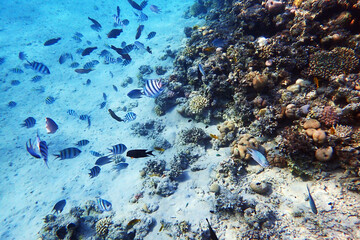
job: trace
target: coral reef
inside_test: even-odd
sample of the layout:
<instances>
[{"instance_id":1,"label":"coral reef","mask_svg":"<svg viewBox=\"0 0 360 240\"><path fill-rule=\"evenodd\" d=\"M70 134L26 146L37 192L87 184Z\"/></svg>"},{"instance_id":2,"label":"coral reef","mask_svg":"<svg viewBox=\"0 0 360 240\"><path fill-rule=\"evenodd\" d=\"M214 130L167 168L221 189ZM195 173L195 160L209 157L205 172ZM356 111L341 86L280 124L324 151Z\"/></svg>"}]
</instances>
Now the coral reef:
<instances>
[{"instance_id":1,"label":"coral reef","mask_svg":"<svg viewBox=\"0 0 360 240\"><path fill-rule=\"evenodd\" d=\"M96 232L100 237L104 237L108 234L110 226L111 226L112 222L111 218L107 217L102 219L101 219L97 221L95 226L96 228Z\"/></svg>"}]
</instances>

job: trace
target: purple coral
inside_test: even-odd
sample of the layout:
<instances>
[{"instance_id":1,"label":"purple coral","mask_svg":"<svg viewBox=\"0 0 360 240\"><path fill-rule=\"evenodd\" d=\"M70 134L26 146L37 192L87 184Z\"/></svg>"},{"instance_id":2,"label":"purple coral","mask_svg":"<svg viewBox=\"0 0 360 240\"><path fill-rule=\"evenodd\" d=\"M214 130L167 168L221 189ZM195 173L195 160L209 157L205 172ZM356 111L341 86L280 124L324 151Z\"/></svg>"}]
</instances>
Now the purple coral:
<instances>
[{"instance_id":1,"label":"purple coral","mask_svg":"<svg viewBox=\"0 0 360 240\"><path fill-rule=\"evenodd\" d=\"M331 106L325 106L320 115L320 122L324 123L327 126L332 126L339 122L339 117L337 113L333 107Z\"/></svg>"},{"instance_id":2,"label":"purple coral","mask_svg":"<svg viewBox=\"0 0 360 240\"><path fill-rule=\"evenodd\" d=\"M285 3L281 0L267 0L265 4L265 7L269 13L274 14L276 14L282 12L285 8Z\"/></svg>"}]
</instances>

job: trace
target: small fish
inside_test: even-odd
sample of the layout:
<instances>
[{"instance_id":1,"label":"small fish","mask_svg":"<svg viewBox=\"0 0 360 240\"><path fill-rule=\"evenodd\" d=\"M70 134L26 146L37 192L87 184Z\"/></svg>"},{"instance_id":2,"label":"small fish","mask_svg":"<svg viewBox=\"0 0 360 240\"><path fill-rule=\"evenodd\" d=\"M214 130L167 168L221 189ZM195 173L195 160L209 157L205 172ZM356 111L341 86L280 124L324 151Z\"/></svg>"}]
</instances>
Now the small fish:
<instances>
[{"instance_id":1,"label":"small fish","mask_svg":"<svg viewBox=\"0 0 360 240\"><path fill-rule=\"evenodd\" d=\"M162 152L166 151L165 150L164 148L156 147L153 148L156 150Z\"/></svg>"},{"instance_id":2,"label":"small fish","mask_svg":"<svg viewBox=\"0 0 360 240\"><path fill-rule=\"evenodd\" d=\"M90 53L97 49L97 47L90 47L85 49L84 49L81 54L82 56L86 56L92 54Z\"/></svg>"},{"instance_id":3,"label":"small fish","mask_svg":"<svg viewBox=\"0 0 360 240\"><path fill-rule=\"evenodd\" d=\"M311 209L314 214L317 214L318 212L314 201L310 193L310 191L307 185L307 188L309 196L309 202Z\"/></svg>"},{"instance_id":4,"label":"small fish","mask_svg":"<svg viewBox=\"0 0 360 240\"><path fill-rule=\"evenodd\" d=\"M88 78L85 84L87 86L89 86L91 84L91 80L89 79Z\"/></svg>"},{"instance_id":5,"label":"small fish","mask_svg":"<svg viewBox=\"0 0 360 240\"><path fill-rule=\"evenodd\" d=\"M127 163L121 162L117 162L116 164L116 161L113 167L113 170L119 171L128 167L129 164Z\"/></svg>"},{"instance_id":6,"label":"small fish","mask_svg":"<svg viewBox=\"0 0 360 240\"><path fill-rule=\"evenodd\" d=\"M141 89L133 89L135 90L131 90L127 95L129 98L136 99L141 98L143 94L143 90Z\"/></svg>"},{"instance_id":7,"label":"small fish","mask_svg":"<svg viewBox=\"0 0 360 240\"><path fill-rule=\"evenodd\" d=\"M124 31L121 29L114 29L110 31L107 35L108 38L116 38Z\"/></svg>"},{"instance_id":8,"label":"small fish","mask_svg":"<svg viewBox=\"0 0 360 240\"><path fill-rule=\"evenodd\" d=\"M218 136L213 134L209 134L211 138L218 139L220 138Z\"/></svg>"},{"instance_id":9,"label":"small fish","mask_svg":"<svg viewBox=\"0 0 360 240\"><path fill-rule=\"evenodd\" d=\"M104 61L105 64L110 64L111 63L112 64L117 62L118 61L114 58L110 56L105 56Z\"/></svg>"},{"instance_id":10,"label":"small fish","mask_svg":"<svg viewBox=\"0 0 360 240\"><path fill-rule=\"evenodd\" d=\"M53 213L61 213L63 210L66 204L66 200L64 199L62 200L61 200L55 204L52 210L53 211L55 212Z\"/></svg>"},{"instance_id":11,"label":"small fish","mask_svg":"<svg viewBox=\"0 0 360 240\"><path fill-rule=\"evenodd\" d=\"M263 154L258 151L253 149L247 148L247 151L256 162L264 168L269 166L269 164L266 158Z\"/></svg>"},{"instance_id":12,"label":"small fish","mask_svg":"<svg viewBox=\"0 0 360 240\"><path fill-rule=\"evenodd\" d=\"M49 96L45 99L45 103L47 104L51 104L55 102L55 98L51 96Z\"/></svg>"},{"instance_id":13,"label":"small fish","mask_svg":"<svg viewBox=\"0 0 360 240\"><path fill-rule=\"evenodd\" d=\"M95 163L95 165L101 166L112 162L112 158L111 158L108 156L104 156L99 158L98 158Z\"/></svg>"},{"instance_id":14,"label":"small fish","mask_svg":"<svg viewBox=\"0 0 360 240\"><path fill-rule=\"evenodd\" d=\"M38 147L37 149L36 145L33 145L31 139L28 140L30 141L26 143L26 148L29 154L32 156L36 158L41 158L41 156L42 155L38 154ZM28 144L29 142L29 146Z\"/></svg>"},{"instance_id":15,"label":"small fish","mask_svg":"<svg viewBox=\"0 0 360 240\"><path fill-rule=\"evenodd\" d=\"M35 118L31 117L27 117L29 118L25 119L23 124L20 125L24 127L30 128L35 126L36 122Z\"/></svg>"},{"instance_id":16,"label":"small fish","mask_svg":"<svg viewBox=\"0 0 360 240\"><path fill-rule=\"evenodd\" d=\"M206 78L206 74L201 64L199 62L198 67L198 75L199 79L201 79L201 75L205 77L203 78Z\"/></svg>"},{"instance_id":17,"label":"small fish","mask_svg":"<svg viewBox=\"0 0 360 240\"><path fill-rule=\"evenodd\" d=\"M75 35L72 37L77 43L80 43L82 40L79 36Z\"/></svg>"},{"instance_id":18,"label":"small fish","mask_svg":"<svg viewBox=\"0 0 360 240\"><path fill-rule=\"evenodd\" d=\"M207 218L206 217L207 224L208 222L208 227L210 234L210 239L213 240L218 240L218 239L209 222Z\"/></svg>"},{"instance_id":19,"label":"small fish","mask_svg":"<svg viewBox=\"0 0 360 240\"><path fill-rule=\"evenodd\" d=\"M58 126L55 122L55 121L50 118L46 118L46 127L45 125L48 134L52 134L56 132L58 130Z\"/></svg>"},{"instance_id":20,"label":"small fish","mask_svg":"<svg viewBox=\"0 0 360 240\"><path fill-rule=\"evenodd\" d=\"M164 226L164 225L165 224L161 223L161 228L160 226L159 232L161 232L163 230Z\"/></svg>"},{"instance_id":21,"label":"small fish","mask_svg":"<svg viewBox=\"0 0 360 240\"><path fill-rule=\"evenodd\" d=\"M107 50L102 50L100 54L99 53L99 57L104 57L113 55Z\"/></svg>"},{"instance_id":22,"label":"small fish","mask_svg":"<svg viewBox=\"0 0 360 240\"><path fill-rule=\"evenodd\" d=\"M122 19L121 25L126 26L129 24L129 20L128 19L124 19L123 21Z\"/></svg>"},{"instance_id":23,"label":"small fish","mask_svg":"<svg viewBox=\"0 0 360 240\"><path fill-rule=\"evenodd\" d=\"M134 121L136 118L136 114L132 112L128 112L124 117L124 121L127 122Z\"/></svg>"},{"instance_id":24,"label":"small fish","mask_svg":"<svg viewBox=\"0 0 360 240\"><path fill-rule=\"evenodd\" d=\"M139 219L135 219L131 220L128 224L127 223L126 230L132 229L131 228L137 223L142 221Z\"/></svg>"},{"instance_id":25,"label":"small fish","mask_svg":"<svg viewBox=\"0 0 360 240\"><path fill-rule=\"evenodd\" d=\"M112 149L109 149L111 153L115 155L124 153L126 151L127 147L123 144L119 144L112 146Z\"/></svg>"},{"instance_id":26,"label":"small fish","mask_svg":"<svg viewBox=\"0 0 360 240\"><path fill-rule=\"evenodd\" d=\"M89 174L90 178L94 178L94 177L98 176L101 170L102 169L98 166L94 166L94 167L90 169L89 168L90 172Z\"/></svg>"},{"instance_id":27,"label":"small fish","mask_svg":"<svg viewBox=\"0 0 360 240\"><path fill-rule=\"evenodd\" d=\"M143 22L148 20L148 16L142 12L138 13L140 14L134 13L138 18L138 22Z\"/></svg>"},{"instance_id":28,"label":"small fish","mask_svg":"<svg viewBox=\"0 0 360 240\"><path fill-rule=\"evenodd\" d=\"M88 62L84 64L83 69L92 69L95 65L92 61L90 62Z\"/></svg>"},{"instance_id":29,"label":"small fish","mask_svg":"<svg viewBox=\"0 0 360 240\"><path fill-rule=\"evenodd\" d=\"M20 81L18 80L12 80L11 83L12 86L16 86L20 84Z\"/></svg>"},{"instance_id":30,"label":"small fish","mask_svg":"<svg viewBox=\"0 0 360 240\"><path fill-rule=\"evenodd\" d=\"M79 32L75 32L75 34L73 35L80 37L80 38L83 37L83 34Z\"/></svg>"},{"instance_id":31,"label":"small fish","mask_svg":"<svg viewBox=\"0 0 360 240\"><path fill-rule=\"evenodd\" d=\"M12 101L11 100L8 104L7 103L8 107L12 108L16 106L18 104L16 102Z\"/></svg>"},{"instance_id":32,"label":"small fish","mask_svg":"<svg viewBox=\"0 0 360 240\"><path fill-rule=\"evenodd\" d=\"M105 211L110 211L112 209L112 205L109 201L99 198L97 198L97 203L100 210Z\"/></svg>"},{"instance_id":33,"label":"small fish","mask_svg":"<svg viewBox=\"0 0 360 240\"><path fill-rule=\"evenodd\" d=\"M35 76L30 80L33 82L37 82L41 80L43 78L41 76L37 75Z\"/></svg>"},{"instance_id":34,"label":"small fish","mask_svg":"<svg viewBox=\"0 0 360 240\"><path fill-rule=\"evenodd\" d=\"M207 54L213 53L217 50L216 49L215 47L205 47L203 50L204 53L209 53Z\"/></svg>"},{"instance_id":35,"label":"small fish","mask_svg":"<svg viewBox=\"0 0 360 240\"><path fill-rule=\"evenodd\" d=\"M105 102L107 100L107 96L106 93L103 93L103 98Z\"/></svg>"},{"instance_id":36,"label":"small fish","mask_svg":"<svg viewBox=\"0 0 360 240\"><path fill-rule=\"evenodd\" d=\"M128 1L133 8L137 10L142 11L142 10L141 6L137 4L137 3L132 0L128 0Z\"/></svg>"},{"instance_id":37,"label":"small fish","mask_svg":"<svg viewBox=\"0 0 360 240\"><path fill-rule=\"evenodd\" d=\"M155 38L156 32L152 31L154 32L150 32L147 37L146 39L152 39L154 36Z\"/></svg>"},{"instance_id":38,"label":"small fish","mask_svg":"<svg viewBox=\"0 0 360 240\"><path fill-rule=\"evenodd\" d=\"M76 62L74 62L70 64L70 67L73 68L77 68L80 64Z\"/></svg>"},{"instance_id":39,"label":"small fish","mask_svg":"<svg viewBox=\"0 0 360 240\"><path fill-rule=\"evenodd\" d=\"M152 12L159 14L161 11L161 10L158 6L154 5L150 5L150 7L149 7Z\"/></svg>"},{"instance_id":40,"label":"small fish","mask_svg":"<svg viewBox=\"0 0 360 240\"><path fill-rule=\"evenodd\" d=\"M44 141L40 141L38 147L41 155L44 160L45 163L48 168L49 168L48 165L48 147L46 142Z\"/></svg>"},{"instance_id":41,"label":"small fish","mask_svg":"<svg viewBox=\"0 0 360 240\"><path fill-rule=\"evenodd\" d=\"M45 74L50 74L50 71L48 67L42 63L36 62L35 61L31 62L27 61L29 63L24 65L25 67L30 68L40 73Z\"/></svg>"},{"instance_id":42,"label":"small fish","mask_svg":"<svg viewBox=\"0 0 360 240\"><path fill-rule=\"evenodd\" d=\"M26 60L27 58L27 57L26 53L22 52L19 52L18 56L20 60Z\"/></svg>"},{"instance_id":43,"label":"small fish","mask_svg":"<svg viewBox=\"0 0 360 240\"><path fill-rule=\"evenodd\" d=\"M188 122L190 123L192 120L193 119L189 119Z\"/></svg>"},{"instance_id":44,"label":"small fish","mask_svg":"<svg viewBox=\"0 0 360 240\"><path fill-rule=\"evenodd\" d=\"M54 159L56 159L60 158L60 160L71 159L77 157L81 152L81 150L77 148L69 147L71 148L68 148L61 150L59 154L55 154L53 155L57 158Z\"/></svg>"},{"instance_id":45,"label":"small fish","mask_svg":"<svg viewBox=\"0 0 360 240\"><path fill-rule=\"evenodd\" d=\"M19 74L23 73L23 70L17 67L15 68L10 69L11 72Z\"/></svg>"},{"instance_id":46,"label":"small fish","mask_svg":"<svg viewBox=\"0 0 360 240\"><path fill-rule=\"evenodd\" d=\"M113 88L117 93L118 89L115 85L114 86L113 84Z\"/></svg>"},{"instance_id":47,"label":"small fish","mask_svg":"<svg viewBox=\"0 0 360 240\"><path fill-rule=\"evenodd\" d=\"M155 156L152 153L152 151L149 151L145 149L137 149L135 150L129 150L126 154L126 156L133 158L139 158L148 157L150 155Z\"/></svg>"},{"instance_id":48,"label":"small fish","mask_svg":"<svg viewBox=\"0 0 360 240\"><path fill-rule=\"evenodd\" d=\"M59 63L61 64L65 63L66 60L69 59L73 60L73 58L72 54L68 53L66 53L62 54L59 58Z\"/></svg>"},{"instance_id":49,"label":"small fish","mask_svg":"<svg viewBox=\"0 0 360 240\"><path fill-rule=\"evenodd\" d=\"M137 29L136 35L135 38L136 40L139 39L144 28L144 25L139 25Z\"/></svg>"},{"instance_id":50,"label":"small fish","mask_svg":"<svg viewBox=\"0 0 360 240\"><path fill-rule=\"evenodd\" d=\"M67 112L69 115L77 117L77 113L74 111L76 110L70 109L68 110L67 111Z\"/></svg>"},{"instance_id":51,"label":"small fish","mask_svg":"<svg viewBox=\"0 0 360 240\"><path fill-rule=\"evenodd\" d=\"M60 36L59 38L50 39L45 42L44 45L44 46L48 46L52 45L56 43L60 40L61 40Z\"/></svg>"},{"instance_id":52,"label":"small fish","mask_svg":"<svg viewBox=\"0 0 360 240\"><path fill-rule=\"evenodd\" d=\"M75 69L75 72L81 74L86 74L94 70L92 69Z\"/></svg>"},{"instance_id":53,"label":"small fish","mask_svg":"<svg viewBox=\"0 0 360 240\"><path fill-rule=\"evenodd\" d=\"M110 109L108 109L109 112L111 117L120 122L125 121L122 119L118 116Z\"/></svg>"},{"instance_id":54,"label":"small fish","mask_svg":"<svg viewBox=\"0 0 360 240\"><path fill-rule=\"evenodd\" d=\"M0 57L0 65L2 65L5 61L6 58L4 57Z\"/></svg>"},{"instance_id":55,"label":"small fish","mask_svg":"<svg viewBox=\"0 0 360 240\"><path fill-rule=\"evenodd\" d=\"M91 149L90 154L96 157L100 157L103 155L99 153L100 152L92 151Z\"/></svg>"},{"instance_id":56,"label":"small fish","mask_svg":"<svg viewBox=\"0 0 360 240\"><path fill-rule=\"evenodd\" d=\"M100 109L103 109L106 105L107 102L105 101L100 104Z\"/></svg>"},{"instance_id":57,"label":"small fish","mask_svg":"<svg viewBox=\"0 0 360 240\"><path fill-rule=\"evenodd\" d=\"M101 30L102 26L101 25L99 22L92 18L88 17L89 20L93 22L93 23L92 27L93 25L95 29Z\"/></svg>"},{"instance_id":58,"label":"small fish","mask_svg":"<svg viewBox=\"0 0 360 240\"><path fill-rule=\"evenodd\" d=\"M144 88L144 94L148 97L156 98L158 96L164 91L164 88L162 88L162 84L161 80L157 79L148 79Z\"/></svg>"},{"instance_id":59,"label":"small fish","mask_svg":"<svg viewBox=\"0 0 360 240\"><path fill-rule=\"evenodd\" d=\"M134 44L137 49L141 50L145 50L146 52L146 49L144 44L138 41L135 41Z\"/></svg>"},{"instance_id":60,"label":"small fish","mask_svg":"<svg viewBox=\"0 0 360 240\"><path fill-rule=\"evenodd\" d=\"M81 147L82 146L83 146L87 145L89 142L89 140L84 139L79 141L74 145Z\"/></svg>"}]
</instances>

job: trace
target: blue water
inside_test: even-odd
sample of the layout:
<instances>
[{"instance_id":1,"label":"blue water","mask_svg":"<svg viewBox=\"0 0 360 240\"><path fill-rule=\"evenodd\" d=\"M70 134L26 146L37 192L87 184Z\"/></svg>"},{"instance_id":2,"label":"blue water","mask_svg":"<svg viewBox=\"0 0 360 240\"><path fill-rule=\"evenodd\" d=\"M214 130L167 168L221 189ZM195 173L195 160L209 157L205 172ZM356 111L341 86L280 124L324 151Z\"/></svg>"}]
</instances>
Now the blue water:
<instances>
[{"instance_id":1,"label":"blue water","mask_svg":"<svg viewBox=\"0 0 360 240\"><path fill-rule=\"evenodd\" d=\"M36 235L44 223L42 218L50 213L55 203L62 199L68 200L63 212L68 212L71 207L83 205L87 200L94 200L96 196L101 196L112 202L114 211L119 213L118 218L122 217L121 213L128 213L135 208L129 204L129 198L143 187L138 173L144 166L145 161L130 161L129 166L119 174L108 167L103 167L98 177L89 180L88 173L97 158L90 154L91 150L107 154L112 145L123 143L129 148L150 148L154 144L148 140L132 136L129 123L115 121L108 113L109 107L122 117L130 110L136 114L135 122L144 122L151 119L160 120L154 113L154 99L146 97L139 99L130 99L126 95L129 91L138 87L139 66L143 65L168 67L168 72L162 77L166 78L171 74L173 59L160 60L167 49L175 51L184 47L184 27L199 24L199 19L192 18L188 19L183 18L183 14L193 2L192 0L178 1L149 1L147 6L143 11L148 17L148 21L138 22L133 9L127 1L31 1L2 1L0 11L0 56L6 60L1 66L0 125L1 148L0 153L0 218L2 225L0 232L0 239L36 239ZM138 25L143 23L144 29L138 41L151 48L152 54L143 50L133 50L130 54L132 62L124 67L121 63L104 64L104 58L98 56L103 49L109 50L114 58L121 57L108 46L121 47L123 40L128 44L134 43ZM30 139L35 140L37 135L48 144L48 169L42 159L36 159L27 152L25 145ZM78 157L59 161L53 155L66 148L73 147L82 139L90 140L89 145L78 147L82 152ZM113 18L118 4L121 10L121 18L130 20L129 25L122 27L123 31L116 39L109 39L106 35L115 27ZM27 62L18 58L19 52L25 52L27 61L42 63L50 69L50 74L44 74L38 71L24 66ZM88 74L77 74L70 64L74 62L79 63L79 70L88 62L95 60L99 61ZM56 133L48 134L45 125L45 118L52 118L58 126ZM20 127L28 116L37 119L33 128ZM99 33L90 27L92 23L87 17L95 19L103 26ZM81 50L90 47L98 47L89 56L81 56ZM157 5L162 11L157 14L148 9L151 4ZM44 46L45 41L55 38L61 38L56 44ZM58 63L60 56L66 53L71 54L63 64ZM79 119L79 115L89 115L91 120L90 128L88 121ZM156 36L149 40L145 39L151 31L156 31ZM68 109L76 110L76 117L67 113ZM107 97L105 107L99 108L104 101L103 92ZM73 38L77 32L82 34L81 40ZM12 107L7 106L10 101L16 102L16 106ZM154 71L148 78L159 78ZM23 73L12 72L13 68L21 69ZM37 81L31 81L35 76L42 76ZM176 118L164 122L177 122ZM20 84L11 84L16 79ZM48 96L53 100L46 103ZM169 130L169 136L175 135Z\"/></svg>"}]
</instances>

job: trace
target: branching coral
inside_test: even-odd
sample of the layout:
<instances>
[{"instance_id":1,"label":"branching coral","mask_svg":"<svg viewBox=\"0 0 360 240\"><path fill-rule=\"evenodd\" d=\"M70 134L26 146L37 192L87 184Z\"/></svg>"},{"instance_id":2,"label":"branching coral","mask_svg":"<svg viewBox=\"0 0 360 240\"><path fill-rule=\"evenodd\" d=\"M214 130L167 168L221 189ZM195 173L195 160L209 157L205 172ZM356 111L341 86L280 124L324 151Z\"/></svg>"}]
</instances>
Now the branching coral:
<instances>
[{"instance_id":1,"label":"branching coral","mask_svg":"<svg viewBox=\"0 0 360 240\"><path fill-rule=\"evenodd\" d=\"M339 117L337 113L333 107L331 106L327 106L325 107L324 107L320 115L320 122L324 123L327 126L332 126L336 124L339 120Z\"/></svg>"},{"instance_id":2,"label":"branching coral","mask_svg":"<svg viewBox=\"0 0 360 240\"><path fill-rule=\"evenodd\" d=\"M109 227L111 226L112 222L110 218L108 217L101 219L96 223L96 232L98 235L103 237L107 235L109 231Z\"/></svg>"},{"instance_id":3,"label":"branching coral","mask_svg":"<svg viewBox=\"0 0 360 240\"><path fill-rule=\"evenodd\" d=\"M189 108L191 112L191 113L195 114L199 114L200 113L207 107L209 102L208 99L200 95L198 95L193 97L192 97L189 102Z\"/></svg>"},{"instance_id":4,"label":"branching coral","mask_svg":"<svg viewBox=\"0 0 360 240\"><path fill-rule=\"evenodd\" d=\"M352 49L341 47L337 47L330 51L319 51L311 55L310 56L309 69L310 75L326 79L330 79L330 77L342 74L348 74L354 72L357 68L359 64L359 60L356 56L354 51Z\"/></svg>"}]
</instances>

